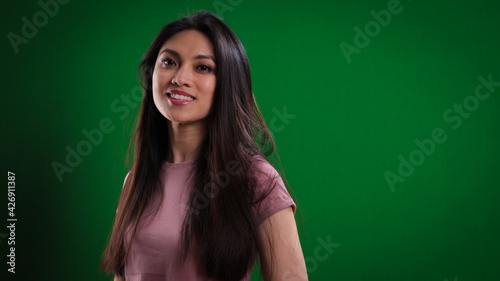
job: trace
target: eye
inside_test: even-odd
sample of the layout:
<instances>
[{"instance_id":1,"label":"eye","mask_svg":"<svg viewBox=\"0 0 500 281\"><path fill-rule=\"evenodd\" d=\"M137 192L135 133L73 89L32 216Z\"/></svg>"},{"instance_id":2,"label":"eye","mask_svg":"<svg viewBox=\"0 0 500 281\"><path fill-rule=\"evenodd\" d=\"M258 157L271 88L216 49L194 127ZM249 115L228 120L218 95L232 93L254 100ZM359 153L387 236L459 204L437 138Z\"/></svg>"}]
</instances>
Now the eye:
<instances>
[{"instance_id":1,"label":"eye","mask_svg":"<svg viewBox=\"0 0 500 281\"><path fill-rule=\"evenodd\" d=\"M197 69L203 72L213 72L213 68L209 66L205 65L199 65L198 64Z\"/></svg>"},{"instance_id":2,"label":"eye","mask_svg":"<svg viewBox=\"0 0 500 281\"><path fill-rule=\"evenodd\" d=\"M176 65L175 61L172 60L168 58L164 58L162 59L161 60L161 64L165 66L176 66Z\"/></svg>"}]
</instances>

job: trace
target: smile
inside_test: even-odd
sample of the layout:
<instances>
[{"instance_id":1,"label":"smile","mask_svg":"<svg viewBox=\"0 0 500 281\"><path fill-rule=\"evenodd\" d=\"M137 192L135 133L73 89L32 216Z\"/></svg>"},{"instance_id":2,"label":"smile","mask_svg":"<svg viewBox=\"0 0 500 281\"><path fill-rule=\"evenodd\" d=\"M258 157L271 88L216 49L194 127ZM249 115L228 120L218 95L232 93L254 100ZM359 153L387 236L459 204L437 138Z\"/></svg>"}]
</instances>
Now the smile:
<instances>
[{"instance_id":1,"label":"smile","mask_svg":"<svg viewBox=\"0 0 500 281\"><path fill-rule=\"evenodd\" d=\"M171 98L178 100L194 100L194 98L193 97L189 97L184 95L175 94L167 93L167 95Z\"/></svg>"},{"instance_id":2,"label":"smile","mask_svg":"<svg viewBox=\"0 0 500 281\"><path fill-rule=\"evenodd\" d=\"M196 98L192 96L188 93L183 91L176 90L172 90L167 92L167 96L169 100L172 104L182 106L187 105L195 100Z\"/></svg>"}]
</instances>

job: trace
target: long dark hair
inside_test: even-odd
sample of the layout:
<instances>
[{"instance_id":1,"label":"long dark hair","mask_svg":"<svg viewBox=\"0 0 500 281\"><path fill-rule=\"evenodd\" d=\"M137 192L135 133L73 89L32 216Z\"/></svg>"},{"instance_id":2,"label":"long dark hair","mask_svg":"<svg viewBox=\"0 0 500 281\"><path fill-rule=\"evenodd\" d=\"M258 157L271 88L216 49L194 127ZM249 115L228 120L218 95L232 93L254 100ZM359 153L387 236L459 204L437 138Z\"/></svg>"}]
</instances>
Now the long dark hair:
<instances>
[{"instance_id":1,"label":"long dark hair","mask_svg":"<svg viewBox=\"0 0 500 281\"><path fill-rule=\"evenodd\" d=\"M211 109L207 118L207 132L199 147L193 168L191 182L193 190L182 230L182 252L181 261L185 259L193 240L197 245L195 255L201 270L209 277L225 280L239 280L243 278L256 260L259 247L262 242L259 238L252 210L252 206L266 197L270 190L258 196L255 192L256 179L251 172L253 158L261 156L265 159L275 153L275 145L270 132L257 106L252 90L249 65L246 53L240 41L230 28L216 16L207 12L199 12L193 15L173 22L165 26L158 34L143 57L138 72L143 88L143 98L136 130L129 148L129 155L133 153L133 164L122 191L119 202L116 217L108 245L103 254L102 269L119 276L123 275L125 262L133 236L146 207L163 192L159 178L159 172L167 156L169 143L167 120L158 110L153 102L152 83L153 70L161 47L172 35L184 30L196 30L207 36L213 45L216 62L216 86ZM236 166L239 173L225 173L229 177L222 191L220 184L214 176L226 170L229 162ZM197 194L205 194L205 201L201 202ZM287 186L286 178L282 177Z\"/></svg>"}]
</instances>

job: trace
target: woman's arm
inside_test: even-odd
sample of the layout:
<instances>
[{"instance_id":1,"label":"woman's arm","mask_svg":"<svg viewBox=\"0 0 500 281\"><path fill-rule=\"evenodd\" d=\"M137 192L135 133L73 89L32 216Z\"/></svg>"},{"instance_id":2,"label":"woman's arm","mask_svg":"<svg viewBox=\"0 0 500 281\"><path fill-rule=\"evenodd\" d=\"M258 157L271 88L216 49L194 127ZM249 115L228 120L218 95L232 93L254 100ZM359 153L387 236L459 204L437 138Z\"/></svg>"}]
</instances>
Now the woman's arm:
<instances>
[{"instance_id":1,"label":"woman's arm","mask_svg":"<svg viewBox=\"0 0 500 281\"><path fill-rule=\"evenodd\" d=\"M261 263L261 270L265 281L297 280L308 280L307 271L293 213L291 206L274 214L262 223L259 227L259 235L262 242L259 251ZM273 256L273 261L270 260Z\"/></svg>"}]
</instances>

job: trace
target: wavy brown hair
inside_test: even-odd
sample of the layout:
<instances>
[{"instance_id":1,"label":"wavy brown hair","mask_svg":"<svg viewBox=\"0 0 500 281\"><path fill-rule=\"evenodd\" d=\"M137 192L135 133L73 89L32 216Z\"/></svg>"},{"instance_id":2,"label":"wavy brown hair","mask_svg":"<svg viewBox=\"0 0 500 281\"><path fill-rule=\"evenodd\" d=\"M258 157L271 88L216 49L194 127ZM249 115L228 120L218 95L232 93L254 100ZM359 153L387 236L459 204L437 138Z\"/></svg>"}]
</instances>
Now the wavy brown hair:
<instances>
[{"instance_id":1,"label":"wavy brown hair","mask_svg":"<svg viewBox=\"0 0 500 281\"><path fill-rule=\"evenodd\" d=\"M193 188L189 207L184 221L181 240L182 251L181 262L185 259L193 240L198 246L194 250L200 269L210 277L225 280L240 280L246 275L258 256L258 250L262 242L259 238L252 207L267 196L272 186L263 194L255 194L256 178L250 173L253 157L261 155L264 159L271 155L277 156L272 136L257 106L252 90L249 65L246 53L240 41L230 28L216 16L207 12L200 12L173 22L165 26L157 35L143 57L138 72L143 88L143 98L135 133L129 148L129 155L133 155L133 161L130 173L125 182L118 205L117 213L108 244L103 254L101 269L119 276L123 276L125 263L131 244L129 239L134 236L139 221L147 206L163 192L159 177L160 170L167 157L169 141L167 126L168 121L158 110L153 102L152 83L153 70L161 47L172 35L185 30L196 30L207 36L213 45L216 64L216 85L212 106L207 118L207 132L198 148L198 153L194 163L191 180ZM213 175L226 170L228 163L233 163L240 172L231 174L226 186L222 191ZM202 203L198 194L206 195ZM286 178L282 177L287 186Z\"/></svg>"}]
</instances>

